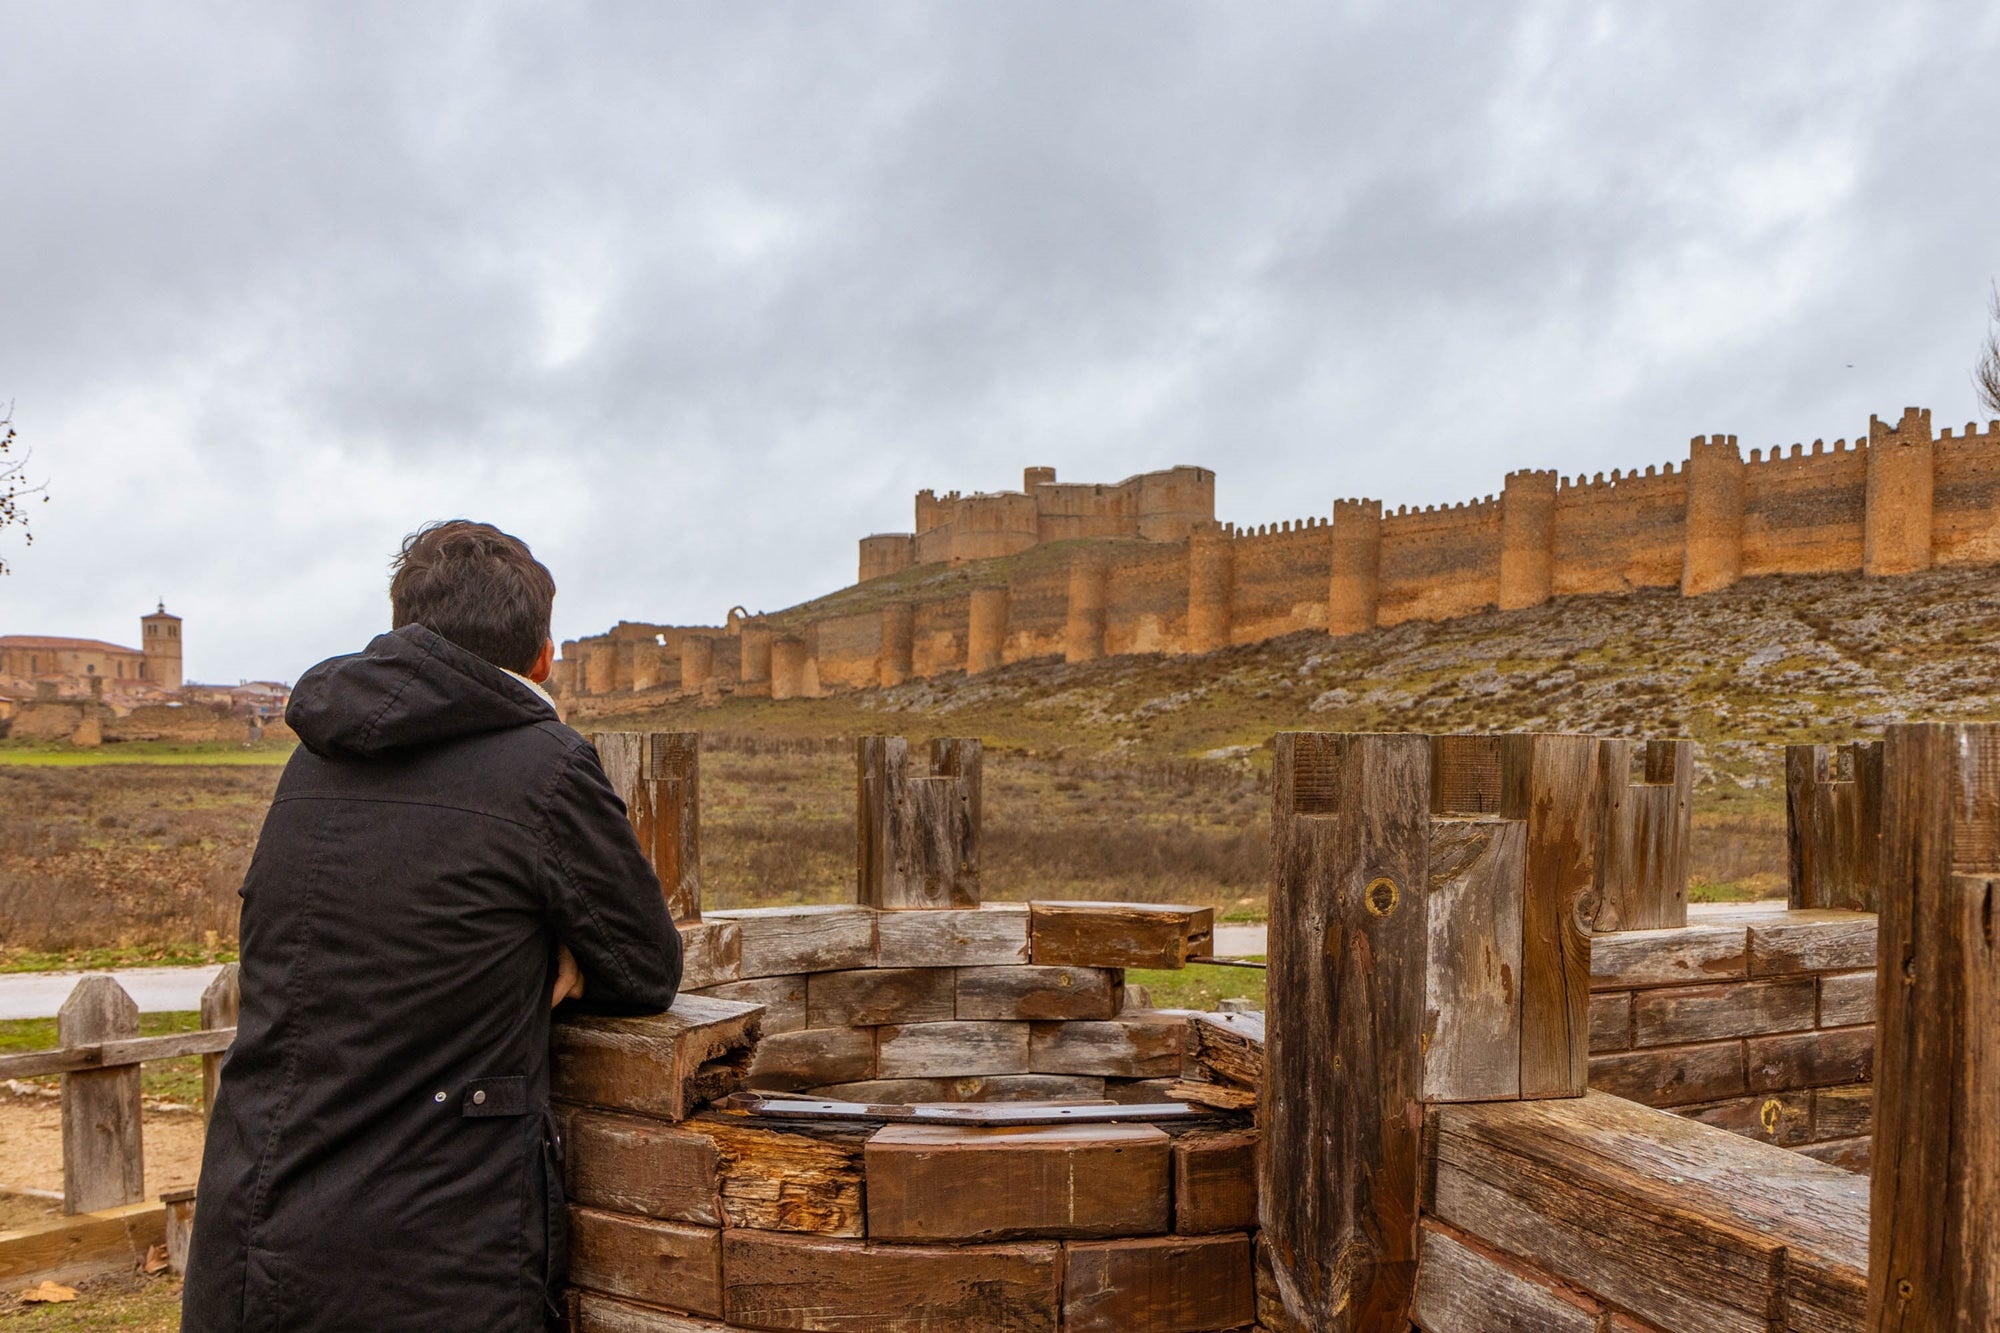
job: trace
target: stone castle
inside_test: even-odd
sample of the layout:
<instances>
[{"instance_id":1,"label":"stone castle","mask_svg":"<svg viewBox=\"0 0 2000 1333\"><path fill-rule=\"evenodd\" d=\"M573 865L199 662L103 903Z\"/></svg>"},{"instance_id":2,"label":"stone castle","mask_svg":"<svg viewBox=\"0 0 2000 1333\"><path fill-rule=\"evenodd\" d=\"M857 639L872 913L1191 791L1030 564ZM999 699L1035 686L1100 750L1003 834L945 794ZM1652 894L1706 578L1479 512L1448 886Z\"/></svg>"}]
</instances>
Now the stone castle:
<instances>
[{"instance_id":1,"label":"stone castle","mask_svg":"<svg viewBox=\"0 0 2000 1333\"><path fill-rule=\"evenodd\" d=\"M1941 566L2000 563L2000 422L1933 433L1930 412L1910 407L1894 425L1871 418L1867 439L1742 452L1735 436L1695 437L1685 461L1586 477L1530 469L1507 474L1499 494L1446 506L1387 509L1376 499L1335 500L1328 515L1241 529L1214 521L1214 473L1185 466L1108 485L1057 484L1052 469L1028 469L1021 493L918 495L915 532L862 538L859 582L841 592L768 616L732 612L725 626L691 627L622 623L606 634L565 643L555 683L570 702L611 704L648 692L812 696L1036 659L1084 661L1122 653L1203 653L1311 629L1341 636L1397 623L1540 605L1554 597L1671 587L1693 596L1761 575L1842 572L1895 575Z\"/></svg>"}]
</instances>

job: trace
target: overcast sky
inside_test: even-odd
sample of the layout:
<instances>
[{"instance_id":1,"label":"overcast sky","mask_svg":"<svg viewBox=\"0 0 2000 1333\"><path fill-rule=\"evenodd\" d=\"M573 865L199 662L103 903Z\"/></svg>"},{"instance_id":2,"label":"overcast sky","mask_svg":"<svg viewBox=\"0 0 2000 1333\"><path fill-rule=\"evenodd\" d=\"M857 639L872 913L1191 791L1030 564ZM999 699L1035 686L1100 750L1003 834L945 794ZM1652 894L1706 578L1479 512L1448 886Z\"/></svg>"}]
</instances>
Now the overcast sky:
<instances>
[{"instance_id":1,"label":"overcast sky","mask_svg":"<svg viewBox=\"0 0 2000 1333\"><path fill-rule=\"evenodd\" d=\"M1976 414L1969 374L2000 259L2000 7L1989 3L1376 3L476 4L0 4L0 390L53 500L34 509L34 546L1 535L0 633L72 633L131 643L156 597L185 617L191 678L284 677L387 626L386 563L402 534L431 517L482 516L528 539L558 578L558 635L598 633L620 618L716 624L732 604L775 610L850 582L860 535L910 529L913 491L1017 488L1026 463L1097 481L1186 462L1216 469L1219 517L1245 524L1325 514L1342 495L1423 504L1488 494L1517 466L1594 472L1682 458L1691 434L1733 431L1747 448L1850 436L1914 403L1957 425Z\"/></svg>"}]
</instances>

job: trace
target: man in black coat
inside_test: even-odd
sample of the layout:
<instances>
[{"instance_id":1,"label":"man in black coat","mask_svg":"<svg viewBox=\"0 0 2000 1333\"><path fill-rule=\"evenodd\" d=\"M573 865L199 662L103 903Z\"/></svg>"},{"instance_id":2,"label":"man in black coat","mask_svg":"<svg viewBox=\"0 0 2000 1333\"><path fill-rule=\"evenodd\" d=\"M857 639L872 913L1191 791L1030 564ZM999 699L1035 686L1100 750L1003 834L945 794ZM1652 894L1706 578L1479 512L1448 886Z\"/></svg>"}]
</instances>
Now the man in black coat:
<instances>
[{"instance_id":1,"label":"man in black coat","mask_svg":"<svg viewBox=\"0 0 2000 1333\"><path fill-rule=\"evenodd\" d=\"M298 682L286 718L304 743L285 769L242 890L240 1018L209 1126L183 1308L184 1333L451 1333L455 1330L540 1331L558 1304L564 1251L559 1149L547 1108L550 1006L576 994L595 1012L654 1013L671 1005L680 976L681 948L658 885L591 745L561 722L539 683L550 675L552 579L521 542L487 525L455 522L428 527L405 542L391 586L395 628L358 654L322 662Z\"/></svg>"}]
</instances>

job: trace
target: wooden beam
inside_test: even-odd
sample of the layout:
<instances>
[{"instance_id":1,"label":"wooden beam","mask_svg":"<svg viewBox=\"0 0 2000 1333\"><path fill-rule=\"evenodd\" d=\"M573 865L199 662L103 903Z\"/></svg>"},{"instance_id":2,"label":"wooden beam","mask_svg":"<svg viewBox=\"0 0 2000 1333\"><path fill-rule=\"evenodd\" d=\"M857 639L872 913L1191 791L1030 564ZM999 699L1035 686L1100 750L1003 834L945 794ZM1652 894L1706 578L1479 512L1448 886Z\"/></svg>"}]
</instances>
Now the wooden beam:
<instances>
[{"instance_id":1,"label":"wooden beam","mask_svg":"<svg viewBox=\"0 0 2000 1333\"><path fill-rule=\"evenodd\" d=\"M1501 815L1526 822L1525 897L1522 919L1523 940L1521 1097L1581 1096L1587 1086L1588 1000L1591 981L1590 937L1598 837L1594 796L1599 744L1597 737L1524 733L1503 738Z\"/></svg>"},{"instance_id":2,"label":"wooden beam","mask_svg":"<svg viewBox=\"0 0 2000 1333\"><path fill-rule=\"evenodd\" d=\"M1432 818L1426 912L1425 1005L1422 1096L1428 1101L1462 1101L1516 1098L1520 1095L1523 1036L1520 980L1523 970L1522 919L1526 837L1523 821L1488 818Z\"/></svg>"},{"instance_id":3,"label":"wooden beam","mask_svg":"<svg viewBox=\"0 0 2000 1333\"><path fill-rule=\"evenodd\" d=\"M675 1120L682 1119L706 1102L731 1091L742 1081L758 1031L761 1007L683 994L665 1015L619 1018L580 1015L551 1026L552 1095L562 1099Z\"/></svg>"},{"instance_id":4,"label":"wooden beam","mask_svg":"<svg viewBox=\"0 0 2000 1333\"><path fill-rule=\"evenodd\" d=\"M1259 1180L1263 1262L1257 1316L1277 1333L1372 1333L1401 1326L1409 1306L1416 1264L1424 1000L1425 914L1432 793L1430 745L1427 737L1285 733L1276 738L1265 1091L1260 1110L1265 1138Z\"/></svg>"},{"instance_id":5,"label":"wooden beam","mask_svg":"<svg viewBox=\"0 0 2000 1333\"><path fill-rule=\"evenodd\" d=\"M1249 1323L1255 1315L1250 1239L1245 1233L1205 1236L1175 1236L1072 1243L1065 1246L1063 1321L1064 1333L1181 1333L1185 1330L1233 1329Z\"/></svg>"},{"instance_id":6,"label":"wooden beam","mask_svg":"<svg viewBox=\"0 0 2000 1333\"><path fill-rule=\"evenodd\" d=\"M227 1050L234 1038L234 1026L219 1029L115 1040L0 1057L0 1078L18 1078L124 1068L148 1061L196 1055L212 1056Z\"/></svg>"},{"instance_id":7,"label":"wooden beam","mask_svg":"<svg viewBox=\"0 0 2000 1333\"><path fill-rule=\"evenodd\" d=\"M709 920L734 922L740 930L739 980L876 966L875 912L865 907L845 905L814 905L730 910L710 913Z\"/></svg>"},{"instance_id":8,"label":"wooden beam","mask_svg":"<svg viewBox=\"0 0 2000 1333\"><path fill-rule=\"evenodd\" d=\"M224 965L202 994L199 1005L201 1028L219 1035L226 1030L232 1043L240 1007L240 964L233 962ZM213 1116L223 1060L222 1055L227 1049L227 1044L212 1053L205 1053L202 1063L203 1077L203 1111L205 1119Z\"/></svg>"},{"instance_id":9,"label":"wooden beam","mask_svg":"<svg viewBox=\"0 0 2000 1333\"><path fill-rule=\"evenodd\" d=\"M1165 1233L1170 1224L1170 1139L1152 1126L1098 1124L1000 1128L912 1125L886 1126L869 1140L866 1151L868 1235L875 1240L977 1242L1040 1238L1093 1238Z\"/></svg>"},{"instance_id":10,"label":"wooden beam","mask_svg":"<svg viewBox=\"0 0 2000 1333\"><path fill-rule=\"evenodd\" d=\"M856 1240L730 1230L724 1236L725 1308L730 1323L765 1329L865 1330L871 1333L932 1333L949 1329L978 1330L982 1333L1056 1333L1062 1306L1062 1246L1054 1241L967 1246L878 1245Z\"/></svg>"},{"instance_id":11,"label":"wooden beam","mask_svg":"<svg viewBox=\"0 0 2000 1333\"><path fill-rule=\"evenodd\" d=\"M585 1207L571 1207L570 1281L576 1286L696 1314L719 1315L722 1309L721 1231L600 1211Z\"/></svg>"},{"instance_id":12,"label":"wooden beam","mask_svg":"<svg viewBox=\"0 0 2000 1333\"><path fill-rule=\"evenodd\" d=\"M1786 746L1789 902L1794 909L1829 908L1875 911L1880 880L1884 748L1882 742L1857 742L1842 746L1796 745Z\"/></svg>"},{"instance_id":13,"label":"wooden beam","mask_svg":"<svg viewBox=\"0 0 2000 1333\"><path fill-rule=\"evenodd\" d=\"M1597 930L1668 929L1686 925L1692 823L1693 741L1678 739L1651 739L1645 744L1643 781L1633 785L1629 774L1632 742L1620 739L1600 739L1596 789L1596 835L1599 848L1595 880L1597 903L1593 924Z\"/></svg>"},{"instance_id":14,"label":"wooden beam","mask_svg":"<svg viewBox=\"0 0 2000 1333\"><path fill-rule=\"evenodd\" d=\"M0 1289L12 1293L41 1281L74 1282L83 1278L136 1271L152 1246L165 1241L166 1208L155 1200L63 1217L12 1230L0 1231Z\"/></svg>"},{"instance_id":15,"label":"wooden beam","mask_svg":"<svg viewBox=\"0 0 2000 1333\"><path fill-rule=\"evenodd\" d=\"M1032 959L1037 965L1175 969L1185 966L1189 958L1213 953L1213 908L1138 903L1037 901L1031 904Z\"/></svg>"},{"instance_id":16,"label":"wooden beam","mask_svg":"<svg viewBox=\"0 0 2000 1333\"><path fill-rule=\"evenodd\" d=\"M141 1113L141 1071L136 1063L121 1063L111 1067L63 1074L61 1093L63 1136L64 1212L72 1215L140 1203L145 1197ZM58 1036L64 1048L86 1047L138 1039L139 1009L130 996L108 975L91 975L81 979L58 1011Z\"/></svg>"},{"instance_id":17,"label":"wooden beam","mask_svg":"<svg viewBox=\"0 0 2000 1333\"><path fill-rule=\"evenodd\" d=\"M934 742L930 752L933 774L919 777L909 771L908 743L903 737L871 736L856 739L857 903L883 909L976 907L980 900L979 809L982 795L980 742L970 738Z\"/></svg>"},{"instance_id":18,"label":"wooden beam","mask_svg":"<svg viewBox=\"0 0 2000 1333\"><path fill-rule=\"evenodd\" d=\"M882 912L875 917L878 955L874 965L884 967L1008 966L1026 963L1030 957L1028 904L986 904L974 909L934 909L917 912Z\"/></svg>"},{"instance_id":19,"label":"wooden beam","mask_svg":"<svg viewBox=\"0 0 2000 1333\"><path fill-rule=\"evenodd\" d=\"M1872 1237L1868 1326L1873 1332L1991 1328L2000 1322L2000 955L1996 955L2000 890L2000 725L1899 725L1889 729L1884 753L1873 1160Z\"/></svg>"},{"instance_id":20,"label":"wooden beam","mask_svg":"<svg viewBox=\"0 0 2000 1333\"><path fill-rule=\"evenodd\" d=\"M633 828L659 879L673 920L678 926L701 920L699 853L699 732L601 732L590 735L608 779L626 806Z\"/></svg>"}]
</instances>

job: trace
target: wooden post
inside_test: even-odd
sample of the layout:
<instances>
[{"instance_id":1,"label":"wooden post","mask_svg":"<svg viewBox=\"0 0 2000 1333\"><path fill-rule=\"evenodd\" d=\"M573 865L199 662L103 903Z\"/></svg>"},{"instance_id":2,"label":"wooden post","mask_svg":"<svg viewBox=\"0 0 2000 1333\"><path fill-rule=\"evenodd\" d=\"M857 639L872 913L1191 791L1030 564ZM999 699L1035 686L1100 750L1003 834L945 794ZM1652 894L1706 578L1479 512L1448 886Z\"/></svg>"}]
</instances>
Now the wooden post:
<instances>
[{"instance_id":1,"label":"wooden post","mask_svg":"<svg viewBox=\"0 0 2000 1333\"><path fill-rule=\"evenodd\" d=\"M981 748L977 739L934 740L931 749L932 777L913 777L909 772L908 742L902 737L874 736L857 739L857 903L881 909L976 907L979 903L979 810L981 795Z\"/></svg>"},{"instance_id":2,"label":"wooden post","mask_svg":"<svg viewBox=\"0 0 2000 1333\"><path fill-rule=\"evenodd\" d=\"M1426 737L1287 733L1276 738L1265 1089L1261 1099L1265 1150L1260 1165L1260 1321L1281 1333L1369 1333L1406 1327L1417 1257L1427 861L1430 847L1431 747Z\"/></svg>"},{"instance_id":3,"label":"wooden post","mask_svg":"<svg viewBox=\"0 0 2000 1333\"><path fill-rule=\"evenodd\" d=\"M700 922L699 817L699 732L646 733L606 732L591 735L610 783L624 802L635 831L660 880L673 922L680 926Z\"/></svg>"},{"instance_id":4,"label":"wooden post","mask_svg":"<svg viewBox=\"0 0 2000 1333\"><path fill-rule=\"evenodd\" d=\"M1787 796L1790 906L1795 909L1824 908L1875 911L1880 877L1883 745L1879 742L1859 742L1844 746L1796 745L1786 746L1786 792Z\"/></svg>"},{"instance_id":5,"label":"wooden post","mask_svg":"<svg viewBox=\"0 0 2000 1333\"><path fill-rule=\"evenodd\" d=\"M205 1030L232 1028L237 1025L240 1003L239 979L240 965L232 962L224 966L204 991L200 1000L201 1027ZM227 1052L204 1055L202 1060L203 1074L203 1107L205 1119L213 1116L222 1065Z\"/></svg>"},{"instance_id":6,"label":"wooden post","mask_svg":"<svg viewBox=\"0 0 2000 1333\"><path fill-rule=\"evenodd\" d=\"M1928 725L1891 726L1884 749L1869 1304L1870 1333L1989 1329L2000 1324L2000 955L1996 955L1996 896L2000 896L2000 725Z\"/></svg>"},{"instance_id":7,"label":"wooden post","mask_svg":"<svg viewBox=\"0 0 2000 1333\"><path fill-rule=\"evenodd\" d=\"M1594 922L1595 930L1666 929L1685 927L1690 858L1693 766L1693 741L1678 739L1650 740L1645 744L1643 781L1635 785L1630 782L1631 741L1617 739L1599 740L1596 835L1600 846L1595 879L1598 904Z\"/></svg>"},{"instance_id":8,"label":"wooden post","mask_svg":"<svg viewBox=\"0 0 2000 1333\"><path fill-rule=\"evenodd\" d=\"M72 1215L140 1202L145 1199L141 1115L141 1066L132 1065L62 1075L61 1093L64 1164L64 1212ZM133 999L108 975L83 977L61 1007L58 1018L58 1041L66 1048L134 1038L139 1035L139 1010Z\"/></svg>"},{"instance_id":9,"label":"wooden post","mask_svg":"<svg viewBox=\"0 0 2000 1333\"><path fill-rule=\"evenodd\" d=\"M1525 891L1523 918L1521 1097L1529 1099L1583 1095L1587 1084L1590 923L1597 913L1594 886L1598 838L1593 793L1597 771L1599 740L1583 735L1524 734L1504 736L1501 751L1501 816L1526 822Z\"/></svg>"}]
</instances>

